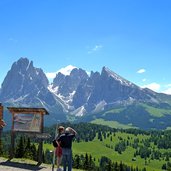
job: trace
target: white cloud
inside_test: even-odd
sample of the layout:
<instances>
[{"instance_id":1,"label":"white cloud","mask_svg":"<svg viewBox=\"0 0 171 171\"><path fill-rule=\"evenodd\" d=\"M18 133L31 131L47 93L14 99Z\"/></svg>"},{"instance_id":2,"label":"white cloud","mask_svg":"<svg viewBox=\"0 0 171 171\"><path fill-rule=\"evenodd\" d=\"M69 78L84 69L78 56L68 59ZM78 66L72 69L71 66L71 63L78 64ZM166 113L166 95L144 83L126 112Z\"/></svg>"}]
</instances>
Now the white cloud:
<instances>
[{"instance_id":1,"label":"white cloud","mask_svg":"<svg viewBox=\"0 0 171 171\"><path fill-rule=\"evenodd\" d=\"M65 75L70 75L71 71L75 68L78 68L76 67L71 65L67 65L69 66L62 68L58 71L57 72L57 73L60 72Z\"/></svg>"},{"instance_id":2,"label":"white cloud","mask_svg":"<svg viewBox=\"0 0 171 171\"><path fill-rule=\"evenodd\" d=\"M167 84L166 87L171 87L171 84Z\"/></svg>"},{"instance_id":3,"label":"white cloud","mask_svg":"<svg viewBox=\"0 0 171 171\"><path fill-rule=\"evenodd\" d=\"M171 95L171 88L169 88L167 89L161 92L163 93Z\"/></svg>"},{"instance_id":4,"label":"white cloud","mask_svg":"<svg viewBox=\"0 0 171 171\"><path fill-rule=\"evenodd\" d=\"M140 69L136 72L140 74L141 74L147 71L144 69Z\"/></svg>"},{"instance_id":5,"label":"white cloud","mask_svg":"<svg viewBox=\"0 0 171 171\"><path fill-rule=\"evenodd\" d=\"M160 84L153 82L155 83L151 83L147 85L142 86L142 88L148 88L154 91L158 91L157 92L159 91L161 87Z\"/></svg>"},{"instance_id":6,"label":"white cloud","mask_svg":"<svg viewBox=\"0 0 171 171\"><path fill-rule=\"evenodd\" d=\"M141 88L148 88L156 92L161 93L167 94L171 95L171 84L164 84L166 85L160 84L154 82L146 85L141 86Z\"/></svg>"},{"instance_id":7,"label":"white cloud","mask_svg":"<svg viewBox=\"0 0 171 171\"><path fill-rule=\"evenodd\" d=\"M165 88L166 89L161 92L167 94L171 95L171 84L168 84L164 86Z\"/></svg>"},{"instance_id":8,"label":"white cloud","mask_svg":"<svg viewBox=\"0 0 171 171\"><path fill-rule=\"evenodd\" d=\"M100 50L103 46L101 45L95 45L93 48L88 51L89 54Z\"/></svg>"},{"instance_id":9,"label":"white cloud","mask_svg":"<svg viewBox=\"0 0 171 171\"><path fill-rule=\"evenodd\" d=\"M65 75L70 75L70 72L75 68L77 67L70 65L69 65L66 67L62 68L59 70L55 72L51 72L45 73L48 79L53 79L57 76L55 75L60 72Z\"/></svg>"},{"instance_id":10,"label":"white cloud","mask_svg":"<svg viewBox=\"0 0 171 171\"><path fill-rule=\"evenodd\" d=\"M143 82L147 81L146 80L146 78L142 79Z\"/></svg>"}]
</instances>

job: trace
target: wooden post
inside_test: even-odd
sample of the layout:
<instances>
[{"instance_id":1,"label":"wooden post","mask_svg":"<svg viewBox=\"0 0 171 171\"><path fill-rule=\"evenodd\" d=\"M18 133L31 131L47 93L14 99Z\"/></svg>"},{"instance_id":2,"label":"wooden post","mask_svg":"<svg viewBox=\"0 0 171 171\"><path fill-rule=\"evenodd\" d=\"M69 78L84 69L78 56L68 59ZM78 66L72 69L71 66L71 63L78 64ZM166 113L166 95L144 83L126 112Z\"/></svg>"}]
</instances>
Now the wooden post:
<instances>
[{"instance_id":1,"label":"wooden post","mask_svg":"<svg viewBox=\"0 0 171 171\"><path fill-rule=\"evenodd\" d=\"M0 122L3 118L3 107L1 103L0 104ZM1 147L2 148L1 134L2 134L3 127L0 127L0 154L2 151Z\"/></svg>"},{"instance_id":2,"label":"wooden post","mask_svg":"<svg viewBox=\"0 0 171 171\"><path fill-rule=\"evenodd\" d=\"M40 139L39 146L39 150L38 155L39 153L38 158L38 164L36 165L41 165L41 164L43 161L43 141L44 140ZM43 121L44 117L42 116L44 116L42 112L41 115L41 126L40 130L41 128L40 132L43 133L43 125L44 119Z\"/></svg>"},{"instance_id":3,"label":"wooden post","mask_svg":"<svg viewBox=\"0 0 171 171\"><path fill-rule=\"evenodd\" d=\"M14 156L14 150L15 142L15 138L14 125L14 113L12 113L12 123L11 136L11 145L10 154L10 158L11 160Z\"/></svg>"},{"instance_id":4,"label":"wooden post","mask_svg":"<svg viewBox=\"0 0 171 171\"><path fill-rule=\"evenodd\" d=\"M0 118L2 121L3 117L3 107L1 103L0 104Z\"/></svg>"}]
</instances>

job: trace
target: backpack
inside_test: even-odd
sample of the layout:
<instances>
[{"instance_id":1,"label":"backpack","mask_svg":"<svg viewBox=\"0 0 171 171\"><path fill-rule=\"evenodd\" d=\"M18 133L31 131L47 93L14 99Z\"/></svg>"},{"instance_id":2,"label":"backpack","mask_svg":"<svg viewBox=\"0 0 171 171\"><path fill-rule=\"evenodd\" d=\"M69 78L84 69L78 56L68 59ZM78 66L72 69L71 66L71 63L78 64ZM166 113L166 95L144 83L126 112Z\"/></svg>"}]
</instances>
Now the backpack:
<instances>
[{"instance_id":1,"label":"backpack","mask_svg":"<svg viewBox=\"0 0 171 171\"><path fill-rule=\"evenodd\" d=\"M52 142L53 146L56 148L58 145L56 141L56 140L55 138Z\"/></svg>"}]
</instances>

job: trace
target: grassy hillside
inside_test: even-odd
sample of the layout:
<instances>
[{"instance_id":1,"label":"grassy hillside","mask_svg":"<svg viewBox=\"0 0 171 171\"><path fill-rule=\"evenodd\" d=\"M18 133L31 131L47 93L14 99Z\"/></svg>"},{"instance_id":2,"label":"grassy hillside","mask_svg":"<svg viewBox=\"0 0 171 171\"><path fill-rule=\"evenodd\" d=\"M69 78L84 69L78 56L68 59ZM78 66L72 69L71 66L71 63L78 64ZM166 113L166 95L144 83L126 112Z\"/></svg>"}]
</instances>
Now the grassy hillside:
<instances>
[{"instance_id":1,"label":"grassy hillside","mask_svg":"<svg viewBox=\"0 0 171 171\"><path fill-rule=\"evenodd\" d=\"M110 110L104 111L100 113L92 114L87 115L82 118L82 121L105 125L109 126L113 128L121 128L125 129L130 128L138 128L146 130L153 129L160 130L164 130L171 126L170 122L171 118L171 106L167 103L154 104L142 103L135 103L130 105L117 107Z\"/></svg>"},{"instance_id":2,"label":"grassy hillside","mask_svg":"<svg viewBox=\"0 0 171 171\"><path fill-rule=\"evenodd\" d=\"M121 154L120 154L113 149L106 147L106 143L107 144L111 146L112 145L114 149L114 147L118 141L117 137L120 136L124 138L125 136L125 139L128 135L129 134L125 134L117 133L115 137L113 137L113 139L112 144L109 139L110 138L107 138L102 142L96 139L95 140L91 142L87 142L75 143L73 145L73 152L76 154L83 154L88 153L92 155L92 156L96 158L96 163L102 156L106 156L112 160L115 161L119 162L122 161L122 162L127 164L127 165L136 167L137 165L139 168L143 168L146 167L148 171L153 171L155 168L155 171L161 171L161 168L165 161L160 161L154 160L147 164L145 164L145 160L138 157L137 156L136 161L132 161L133 157L134 159L134 154L135 150L133 148L129 147ZM138 138L143 139L141 138L146 138L144 137L139 135ZM129 136L131 136L130 134Z\"/></svg>"},{"instance_id":3,"label":"grassy hillside","mask_svg":"<svg viewBox=\"0 0 171 171\"><path fill-rule=\"evenodd\" d=\"M104 155L113 161L121 162L121 161L126 164L135 168L137 167L143 169L144 167L149 171L161 171L162 166L166 163L165 158L164 156L159 158L160 159L151 159L151 157L143 158L142 158L138 155L135 157L134 155L136 151L137 150L131 146L133 145L128 145L124 151L120 153L117 152L119 151L115 151L115 148L118 143L124 140L129 142L129 144L133 144L135 140L139 139L139 146L144 146L144 141L150 139L151 135L141 134L133 135L135 134L133 134L120 131L118 132L110 134L108 131L108 135L105 139L103 135L103 141L100 141L96 135L96 137L93 141L87 142L74 142L73 145L73 154L85 155L87 152L87 154L91 154L92 156L95 160L96 165L99 165L99 161ZM165 150L167 149L158 149L156 145L152 142L151 141L149 149L153 149L158 150L163 153L170 151L171 151L171 149ZM48 144L44 144L45 149L53 149L52 145ZM138 146L137 149L139 148Z\"/></svg>"},{"instance_id":4,"label":"grassy hillside","mask_svg":"<svg viewBox=\"0 0 171 171\"><path fill-rule=\"evenodd\" d=\"M131 124L125 125L120 123L116 121L107 121L103 119L96 119L90 122L92 123L102 125L111 127L111 128L126 129L132 128L136 128L137 127L133 127Z\"/></svg>"},{"instance_id":5,"label":"grassy hillside","mask_svg":"<svg viewBox=\"0 0 171 171\"><path fill-rule=\"evenodd\" d=\"M171 105L171 95L169 95L162 93L157 93L156 95L158 99L160 99L163 103L167 103Z\"/></svg>"}]
</instances>

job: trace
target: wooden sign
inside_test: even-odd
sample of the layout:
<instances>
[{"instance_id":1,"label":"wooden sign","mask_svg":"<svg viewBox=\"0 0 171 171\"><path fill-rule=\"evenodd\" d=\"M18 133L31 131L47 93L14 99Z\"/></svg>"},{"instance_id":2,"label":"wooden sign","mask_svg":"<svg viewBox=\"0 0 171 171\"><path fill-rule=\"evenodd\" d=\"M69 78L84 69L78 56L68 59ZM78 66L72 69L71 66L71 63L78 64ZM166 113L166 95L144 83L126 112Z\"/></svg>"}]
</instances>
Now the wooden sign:
<instances>
[{"instance_id":1,"label":"wooden sign","mask_svg":"<svg viewBox=\"0 0 171 171\"><path fill-rule=\"evenodd\" d=\"M0 120L4 119L3 118L3 107L1 103L0 104Z\"/></svg>"},{"instance_id":2,"label":"wooden sign","mask_svg":"<svg viewBox=\"0 0 171 171\"><path fill-rule=\"evenodd\" d=\"M3 107L1 103L0 104L0 129L4 127L6 125L3 119Z\"/></svg>"},{"instance_id":3,"label":"wooden sign","mask_svg":"<svg viewBox=\"0 0 171 171\"><path fill-rule=\"evenodd\" d=\"M14 137L15 132L19 132L32 133L38 133L43 134L43 129L44 115L45 115L49 114L45 108L32 108L14 107L7 107L8 109L12 114L12 122L11 141L11 150L10 159L12 159L14 155L14 146L15 140L14 142L15 135ZM41 138L39 144L39 148L38 163L40 164L42 163L43 147L43 138Z\"/></svg>"},{"instance_id":4,"label":"wooden sign","mask_svg":"<svg viewBox=\"0 0 171 171\"><path fill-rule=\"evenodd\" d=\"M43 118L45 114L49 114L48 113L45 108L24 108L8 107L8 109L12 114L12 129L13 131L24 132L35 132L42 133L43 131Z\"/></svg>"}]
</instances>

